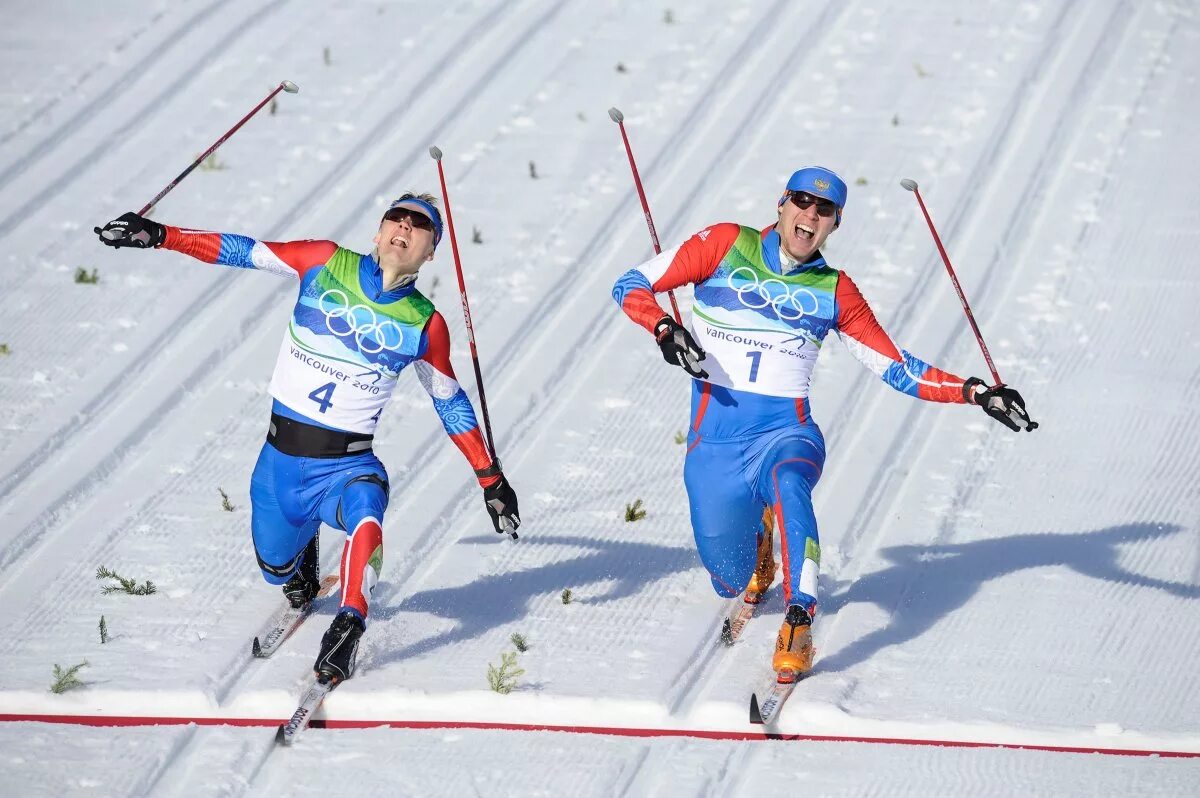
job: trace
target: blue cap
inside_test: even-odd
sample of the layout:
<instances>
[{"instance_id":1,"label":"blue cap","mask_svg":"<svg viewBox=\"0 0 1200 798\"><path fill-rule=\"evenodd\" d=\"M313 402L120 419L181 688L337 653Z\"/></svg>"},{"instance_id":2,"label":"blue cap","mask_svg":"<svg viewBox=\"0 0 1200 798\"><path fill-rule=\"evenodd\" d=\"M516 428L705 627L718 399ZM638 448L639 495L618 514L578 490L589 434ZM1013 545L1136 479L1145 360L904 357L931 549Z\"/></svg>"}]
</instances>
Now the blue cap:
<instances>
[{"instance_id":1,"label":"blue cap","mask_svg":"<svg viewBox=\"0 0 1200 798\"><path fill-rule=\"evenodd\" d=\"M812 166L802 168L792 174L786 186L786 192L780 200L780 206L786 199L789 192L803 192L832 201L838 209L836 224L840 225L841 215L847 200L848 190L844 181L833 171L823 167Z\"/></svg>"},{"instance_id":2,"label":"blue cap","mask_svg":"<svg viewBox=\"0 0 1200 798\"><path fill-rule=\"evenodd\" d=\"M390 204L388 211L397 208L404 208L415 211L424 215L432 221L434 228L434 248L440 243L443 231L443 224L441 215L437 208L423 199L414 196L395 200Z\"/></svg>"}]
</instances>

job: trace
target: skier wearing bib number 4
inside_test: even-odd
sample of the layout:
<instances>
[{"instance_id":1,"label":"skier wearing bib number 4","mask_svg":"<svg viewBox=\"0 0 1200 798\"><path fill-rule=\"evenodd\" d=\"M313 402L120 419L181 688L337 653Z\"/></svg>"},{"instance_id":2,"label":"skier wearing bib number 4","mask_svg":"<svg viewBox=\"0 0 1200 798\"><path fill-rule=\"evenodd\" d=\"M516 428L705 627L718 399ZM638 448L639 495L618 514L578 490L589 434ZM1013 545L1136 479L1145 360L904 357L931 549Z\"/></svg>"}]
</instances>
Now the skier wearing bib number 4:
<instances>
[{"instance_id":1,"label":"skier wearing bib number 4","mask_svg":"<svg viewBox=\"0 0 1200 798\"><path fill-rule=\"evenodd\" d=\"M258 563L267 582L281 586L292 607L304 608L319 592L317 533L322 522L347 532L341 563L341 606L325 635L314 668L318 677L336 683L353 676L356 652L382 562L382 523L389 496L385 467L372 451L373 432L403 369L411 365L429 395L449 437L469 461L484 492L486 506L497 532L520 525L517 497L485 445L471 403L456 379L450 360L450 340L445 319L414 286L419 268L432 258L442 235L442 219L431 195L406 194L393 202L381 219L372 255L357 254L330 241L259 242L246 236L175 228L129 212L104 226L99 239L108 246L171 249L210 263L266 271L300 280L299 294L281 346L270 389L273 400L269 431L251 479L252 535Z\"/></svg>"},{"instance_id":2,"label":"skier wearing bib number 4","mask_svg":"<svg viewBox=\"0 0 1200 798\"><path fill-rule=\"evenodd\" d=\"M826 334L836 332L856 358L892 388L925 401L975 404L1014 430L1031 426L1019 393L1004 386L988 387L980 378L963 379L928 364L893 345L849 275L828 265L819 248L840 224L848 193L844 181L830 170L810 166L793 173L777 206L777 223L763 230L726 223L705 228L682 244L621 275L612 293L626 315L653 334L667 362L681 367L693 377L691 421L684 474L697 550L718 594L731 599L745 594L730 616L744 622L776 576L771 527L779 531L786 614L777 638L772 664L780 683L793 682L812 668L813 650L810 628L816 609L820 548L811 497L825 461L824 439L810 412L808 396L811 373ZM691 283L696 288L690 332L664 313L653 295ZM741 631L726 624L726 643Z\"/></svg>"}]
</instances>

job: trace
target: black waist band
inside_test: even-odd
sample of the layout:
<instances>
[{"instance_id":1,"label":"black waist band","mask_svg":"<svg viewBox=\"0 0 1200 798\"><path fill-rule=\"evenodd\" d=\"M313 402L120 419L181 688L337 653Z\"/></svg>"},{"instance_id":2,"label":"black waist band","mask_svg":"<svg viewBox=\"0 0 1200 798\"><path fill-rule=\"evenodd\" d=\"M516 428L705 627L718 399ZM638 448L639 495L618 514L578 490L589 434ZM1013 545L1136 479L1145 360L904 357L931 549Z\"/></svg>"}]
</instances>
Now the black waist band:
<instances>
[{"instance_id":1,"label":"black waist band","mask_svg":"<svg viewBox=\"0 0 1200 798\"><path fill-rule=\"evenodd\" d=\"M373 435L332 430L300 422L272 412L267 441L283 454L299 457L320 458L333 458L360 454L372 450Z\"/></svg>"}]
</instances>

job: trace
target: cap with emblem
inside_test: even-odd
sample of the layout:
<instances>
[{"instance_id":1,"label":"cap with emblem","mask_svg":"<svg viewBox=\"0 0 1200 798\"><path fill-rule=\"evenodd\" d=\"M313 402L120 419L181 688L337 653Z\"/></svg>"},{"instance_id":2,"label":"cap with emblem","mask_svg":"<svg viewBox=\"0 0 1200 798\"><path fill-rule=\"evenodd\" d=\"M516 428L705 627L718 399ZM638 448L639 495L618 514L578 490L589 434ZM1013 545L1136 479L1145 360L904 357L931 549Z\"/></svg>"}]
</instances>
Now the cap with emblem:
<instances>
[{"instance_id":1,"label":"cap with emblem","mask_svg":"<svg viewBox=\"0 0 1200 798\"><path fill-rule=\"evenodd\" d=\"M782 205L791 193L804 192L814 196L830 200L838 209L836 223L840 224L842 211L847 201L848 190L844 181L834 171L818 166L803 167L793 173L787 183L785 192L778 202Z\"/></svg>"}]
</instances>

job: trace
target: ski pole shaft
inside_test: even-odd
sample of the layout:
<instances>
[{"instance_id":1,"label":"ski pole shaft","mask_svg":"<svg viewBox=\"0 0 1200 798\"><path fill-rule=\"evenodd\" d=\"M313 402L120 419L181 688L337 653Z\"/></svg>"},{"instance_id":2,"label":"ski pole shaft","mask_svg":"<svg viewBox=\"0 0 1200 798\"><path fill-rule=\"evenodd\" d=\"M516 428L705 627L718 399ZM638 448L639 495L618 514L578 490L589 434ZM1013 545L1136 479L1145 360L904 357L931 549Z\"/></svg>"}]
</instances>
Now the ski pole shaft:
<instances>
[{"instance_id":1,"label":"ski pole shaft","mask_svg":"<svg viewBox=\"0 0 1200 798\"><path fill-rule=\"evenodd\" d=\"M631 169L635 185L641 204L656 256L662 252L660 244L636 163L623 121L624 117L619 109L612 107L608 112L611 119L618 124ZM673 291L668 290L668 295L676 323L682 324L680 312Z\"/></svg>"},{"instance_id":2,"label":"ski pole shaft","mask_svg":"<svg viewBox=\"0 0 1200 798\"><path fill-rule=\"evenodd\" d=\"M482 417L488 451L494 462L499 463L493 439L485 391L464 278L442 161L443 152L434 145L429 150L430 155L436 162L450 240L460 294L461 303L479 396ZM515 540L518 536L515 530L507 529L507 525L502 519L501 523L505 525L509 535Z\"/></svg>"},{"instance_id":3,"label":"ski pole shaft","mask_svg":"<svg viewBox=\"0 0 1200 798\"><path fill-rule=\"evenodd\" d=\"M294 94L299 92L299 87L291 81L285 79L248 113L198 157L172 181L167 185L150 201L137 212L139 216L144 216L160 201L181 182L200 164L235 133L252 117L281 91ZM96 228L95 232L102 234L100 229Z\"/></svg>"},{"instance_id":4,"label":"ski pole shaft","mask_svg":"<svg viewBox=\"0 0 1200 798\"><path fill-rule=\"evenodd\" d=\"M957 278L947 253L924 203L916 181L905 178L900 181L903 188L914 193L941 257L944 263L971 328L980 346L982 353L996 385L1004 384L996 369L992 358L977 324L967 299Z\"/></svg>"},{"instance_id":5,"label":"ski pole shaft","mask_svg":"<svg viewBox=\"0 0 1200 798\"><path fill-rule=\"evenodd\" d=\"M182 172L139 211L137 215L144 215L172 190L205 159L209 156L235 133L252 117L281 91L289 93L298 93L299 87L291 81L284 80L276 87L248 113L198 157Z\"/></svg>"}]
</instances>

